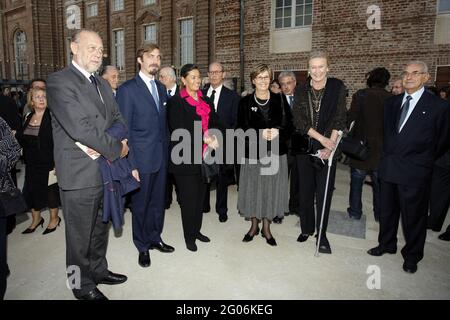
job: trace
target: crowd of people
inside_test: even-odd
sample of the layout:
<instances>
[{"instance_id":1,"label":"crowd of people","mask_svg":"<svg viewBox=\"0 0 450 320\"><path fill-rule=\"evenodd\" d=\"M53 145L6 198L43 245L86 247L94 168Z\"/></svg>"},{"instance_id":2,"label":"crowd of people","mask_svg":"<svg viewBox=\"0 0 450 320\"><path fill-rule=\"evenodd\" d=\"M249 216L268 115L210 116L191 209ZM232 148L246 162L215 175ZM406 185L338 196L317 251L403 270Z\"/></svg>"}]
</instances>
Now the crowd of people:
<instances>
[{"instance_id":1,"label":"crowd of people","mask_svg":"<svg viewBox=\"0 0 450 320\"><path fill-rule=\"evenodd\" d=\"M13 173L21 144L25 166L24 195L32 217L31 225L21 233L28 234L45 225L42 210L49 208L49 222L43 234L54 232L62 221L57 212L62 207L66 233L66 265L79 267L81 284L72 288L74 297L93 301L107 299L98 288L98 284L119 284L127 281L127 276L109 271L106 256L108 229L101 208L107 192L112 186L105 183L97 158L112 166L120 159L126 162L129 169L121 179L134 179L141 187L127 195L132 215L132 238L137 251L139 265L144 268L151 266L150 249L170 253L176 249L162 240L165 210L171 206L173 189L181 209L181 218L186 248L194 252L198 250L196 241L211 242L210 238L201 232L203 213L211 211L209 194L212 184L216 190L215 210L220 224L228 220L228 186L238 184L237 212L251 225L241 241L250 242L260 232L269 246L277 245L270 223L282 223L284 215L299 215L300 229L297 241L302 243L315 234L319 253L331 254L332 250L326 234L338 160L342 155L338 143L342 132L367 142L370 152L368 159L350 159L349 219L360 219L362 215L362 189L368 175L373 191L374 218L379 224L378 246L369 250L368 255L379 256L397 251L397 229L401 218L406 243L402 250L404 272L414 273L423 256L427 228L440 232L450 204L450 108L446 89L434 92L425 86L429 79L428 66L419 60L406 63L402 76L392 82L392 91L387 91L392 76L383 66L366 73L367 88L359 90L353 95L349 109L346 102L347 90L344 80L329 76L332 69L327 52L313 51L308 60L308 79L300 84L291 70L282 71L276 80L269 64L257 64L250 74L252 90L242 97L225 86L226 72L220 61L208 65L209 84L202 88L202 76L198 65L188 63L181 68L179 82L173 67L161 67L161 50L156 44L148 43L139 48L135 57L139 70L135 77L119 85L119 71L113 66L105 66L99 74L103 55L103 41L96 32L83 29L74 33L70 46L74 58L68 67L46 78L32 81L24 111L7 95L0 96L1 176ZM6 247L7 219L0 217L2 262L1 273L2 297L6 286ZM213 168L205 164L207 157L237 150L242 145L244 152L230 162L218 162ZM308 144L307 152L298 152L292 147L294 135L302 136ZM274 158L278 165L271 174L262 174ZM125 128L125 138L111 133L118 128ZM206 179L205 170L215 170L214 180ZM450 241L450 225L440 239ZM0 180L2 191L12 184ZM187 132L190 138L185 142L180 132ZM230 129L236 133L231 138L226 134ZM249 138L248 132L256 132L255 139ZM181 142L188 147L180 148Z\"/></svg>"}]
</instances>

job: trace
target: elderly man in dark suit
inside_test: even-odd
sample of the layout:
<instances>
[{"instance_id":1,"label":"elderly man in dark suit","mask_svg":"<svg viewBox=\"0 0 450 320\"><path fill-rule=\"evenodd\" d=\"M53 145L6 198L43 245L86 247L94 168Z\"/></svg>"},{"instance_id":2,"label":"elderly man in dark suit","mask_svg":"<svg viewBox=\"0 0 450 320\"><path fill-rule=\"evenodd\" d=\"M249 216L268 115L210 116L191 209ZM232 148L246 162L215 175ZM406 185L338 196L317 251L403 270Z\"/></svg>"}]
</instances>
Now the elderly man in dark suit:
<instances>
[{"instance_id":1,"label":"elderly man in dark suit","mask_svg":"<svg viewBox=\"0 0 450 320\"><path fill-rule=\"evenodd\" d=\"M101 155L111 161L128 154L127 140L117 140L104 132L116 122L124 122L118 108L108 83L95 75L102 62L103 50L102 40L96 32L84 29L74 33L70 46L74 57L71 64L66 68L49 76L47 84L49 107L53 115L52 119L55 163L66 227L66 260L69 283L76 298L90 300L103 300L107 299L97 288L97 284L118 284L126 281L128 277L108 271L106 254L109 227L102 222L101 205L103 197L103 186L99 166L94 159Z\"/></svg>"},{"instance_id":2,"label":"elderly man in dark suit","mask_svg":"<svg viewBox=\"0 0 450 320\"><path fill-rule=\"evenodd\" d=\"M167 254L174 251L173 247L164 243L161 238L164 220L165 193L167 173L168 155L168 130L165 107L167 99L165 87L155 78L161 63L161 56L159 47L152 43L148 43L138 49L136 56L140 71L134 78L127 81L120 86L117 95L119 107L129 127L129 137L130 153L128 158L132 167L132 174L141 184L141 188L131 196L131 202L133 237L134 243L139 253L138 262L141 267L149 267L151 263L149 250L156 249Z\"/></svg>"},{"instance_id":3,"label":"elderly man in dark suit","mask_svg":"<svg viewBox=\"0 0 450 320\"><path fill-rule=\"evenodd\" d=\"M210 85L208 89L203 91L204 95L208 96L213 103L220 122L220 127L226 129L234 129L237 119L239 98L236 92L229 89L222 84L225 78L225 72L220 62L214 62L209 65L208 77L210 81ZM228 211L227 202L229 180L233 180L234 171L232 165L225 165L225 160L223 165L219 165L219 175L217 180L216 197L216 204L215 209L218 214L220 222L226 222L228 218L227 211ZM206 192L203 210L205 212L210 212L210 184L208 184ZM233 145L231 141L225 141L225 151L227 143L231 148Z\"/></svg>"},{"instance_id":4,"label":"elderly man in dark suit","mask_svg":"<svg viewBox=\"0 0 450 320\"><path fill-rule=\"evenodd\" d=\"M417 263L424 257L424 247L426 236L428 204L430 193L430 185L434 161L448 149L450 144L450 134L449 130L450 116L448 103L426 91L424 85L429 79L428 67L423 61L413 61L407 64L402 75L405 93L390 98L386 101L384 116L384 142L379 171L381 183L381 196L380 227L378 239L379 245L369 250L369 255L380 256L386 253L395 254L397 249L397 233L400 216L406 243L401 252L404 259L403 271L414 274L417 270Z\"/></svg>"}]
</instances>

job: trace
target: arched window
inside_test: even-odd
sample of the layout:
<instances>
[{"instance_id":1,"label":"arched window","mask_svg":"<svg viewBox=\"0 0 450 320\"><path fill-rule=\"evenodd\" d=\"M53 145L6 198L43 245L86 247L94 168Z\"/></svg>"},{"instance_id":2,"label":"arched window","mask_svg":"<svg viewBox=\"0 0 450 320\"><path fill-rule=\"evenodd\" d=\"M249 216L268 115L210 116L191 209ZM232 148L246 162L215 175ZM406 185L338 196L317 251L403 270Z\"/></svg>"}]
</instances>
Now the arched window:
<instances>
[{"instance_id":1,"label":"arched window","mask_svg":"<svg viewBox=\"0 0 450 320\"><path fill-rule=\"evenodd\" d=\"M28 79L29 73L27 60L26 53L27 45L25 32L21 30L17 30L14 36L14 41L15 59L16 79Z\"/></svg>"}]
</instances>

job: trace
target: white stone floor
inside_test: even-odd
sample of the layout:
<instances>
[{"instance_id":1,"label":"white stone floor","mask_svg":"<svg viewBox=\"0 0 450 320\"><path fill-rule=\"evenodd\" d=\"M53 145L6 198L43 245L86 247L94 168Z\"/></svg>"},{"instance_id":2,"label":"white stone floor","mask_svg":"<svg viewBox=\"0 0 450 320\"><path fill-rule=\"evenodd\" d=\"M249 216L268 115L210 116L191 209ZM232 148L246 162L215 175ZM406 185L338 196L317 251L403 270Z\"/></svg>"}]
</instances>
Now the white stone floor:
<instances>
[{"instance_id":1,"label":"white stone floor","mask_svg":"<svg viewBox=\"0 0 450 320\"><path fill-rule=\"evenodd\" d=\"M197 242L199 250L194 253L187 250L183 239L179 207L175 202L166 213L163 240L177 249L170 255L151 250L152 267L144 269L137 264L138 254L132 242L130 212L126 213L123 234L118 238L111 231L107 256L110 270L126 274L129 279L125 284L115 286L99 285L100 290L111 299L160 300L231 300L250 299L261 300L320 299L450 299L450 243L437 239L439 233L428 231L424 258L419 264L417 274L407 274L402 269L403 260L400 253L378 257L369 256L366 251L377 244L378 226L371 211L371 189L365 185L363 197L364 212L367 216L366 239L360 239L327 233L334 254L314 256L315 246L312 238L303 244L295 240L299 234L298 217L287 216L281 225L272 225L272 232L278 243L277 247L270 247L260 235L248 244L241 241L250 224L239 216L236 210L237 193L234 185L229 191L229 221L220 224L214 211L204 215L202 233L212 238L210 243ZM52 300L74 300L73 294L66 288L64 223L53 233L43 236L41 228L33 234L21 235L30 222L26 221L17 227L9 237L8 262L11 270L5 300L39 299ZM348 205L349 177L348 167L340 165L337 174L337 183L332 205L333 210L345 211ZM374 275L373 270L378 270L380 275L380 288L369 289L367 283L370 276ZM399 250L404 243L402 233L399 229ZM48 212L43 212L46 222L44 228L48 223ZM215 201L215 192L211 192L211 203ZM450 221L448 216L444 229Z\"/></svg>"}]
</instances>

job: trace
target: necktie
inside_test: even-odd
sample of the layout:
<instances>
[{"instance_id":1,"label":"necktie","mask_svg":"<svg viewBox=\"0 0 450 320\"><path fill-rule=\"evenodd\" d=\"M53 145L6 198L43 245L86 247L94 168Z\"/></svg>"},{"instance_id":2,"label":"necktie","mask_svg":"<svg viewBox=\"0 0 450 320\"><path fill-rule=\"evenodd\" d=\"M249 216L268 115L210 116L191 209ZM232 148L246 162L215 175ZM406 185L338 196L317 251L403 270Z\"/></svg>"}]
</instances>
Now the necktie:
<instances>
[{"instance_id":1,"label":"necktie","mask_svg":"<svg viewBox=\"0 0 450 320\"><path fill-rule=\"evenodd\" d=\"M406 100L401 109L401 113L400 118L398 124L398 132L400 132L400 130L404 121L405 120L408 113L408 112L410 105L410 101L412 98L409 94L406 98Z\"/></svg>"},{"instance_id":2,"label":"necktie","mask_svg":"<svg viewBox=\"0 0 450 320\"><path fill-rule=\"evenodd\" d=\"M171 94L172 90L170 88L168 91L168 95L171 96Z\"/></svg>"},{"instance_id":3,"label":"necktie","mask_svg":"<svg viewBox=\"0 0 450 320\"><path fill-rule=\"evenodd\" d=\"M156 104L158 110L159 112L159 100L157 91L156 84L154 80L150 80L151 93Z\"/></svg>"},{"instance_id":4,"label":"necktie","mask_svg":"<svg viewBox=\"0 0 450 320\"><path fill-rule=\"evenodd\" d=\"M215 99L215 95L216 91L214 90L213 89L210 97L210 98L213 103L213 104L216 110L215 102L214 104Z\"/></svg>"},{"instance_id":5,"label":"necktie","mask_svg":"<svg viewBox=\"0 0 450 320\"><path fill-rule=\"evenodd\" d=\"M294 97L292 96L293 95L289 96L289 104L292 110L293 105L293 101Z\"/></svg>"},{"instance_id":6,"label":"necktie","mask_svg":"<svg viewBox=\"0 0 450 320\"><path fill-rule=\"evenodd\" d=\"M92 84L94 85L96 92L100 95L98 88L98 86L97 81L93 75L92 75L88 78L90 79Z\"/></svg>"}]
</instances>

